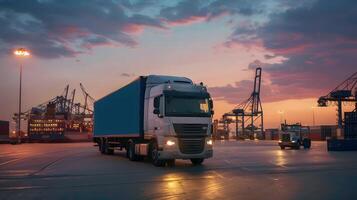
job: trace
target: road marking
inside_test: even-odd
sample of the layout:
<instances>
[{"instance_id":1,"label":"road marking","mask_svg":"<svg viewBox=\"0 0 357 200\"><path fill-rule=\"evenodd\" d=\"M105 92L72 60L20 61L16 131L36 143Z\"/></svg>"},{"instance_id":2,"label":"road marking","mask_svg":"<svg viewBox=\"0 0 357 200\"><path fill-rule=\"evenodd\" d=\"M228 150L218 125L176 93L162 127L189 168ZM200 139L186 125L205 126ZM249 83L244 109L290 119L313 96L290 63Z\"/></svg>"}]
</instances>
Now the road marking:
<instances>
[{"instance_id":1,"label":"road marking","mask_svg":"<svg viewBox=\"0 0 357 200\"><path fill-rule=\"evenodd\" d=\"M226 164L230 164L232 163L228 160L224 160L224 162L228 163Z\"/></svg>"},{"instance_id":2,"label":"road marking","mask_svg":"<svg viewBox=\"0 0 357 200\"><path fill-rule=\"evenodd\" d=\"M0 162L0 166L2 166L10 163L15 162L24 158L18 158L16 159L15 159L1 163Z\"/></svg>"}]
</instances>

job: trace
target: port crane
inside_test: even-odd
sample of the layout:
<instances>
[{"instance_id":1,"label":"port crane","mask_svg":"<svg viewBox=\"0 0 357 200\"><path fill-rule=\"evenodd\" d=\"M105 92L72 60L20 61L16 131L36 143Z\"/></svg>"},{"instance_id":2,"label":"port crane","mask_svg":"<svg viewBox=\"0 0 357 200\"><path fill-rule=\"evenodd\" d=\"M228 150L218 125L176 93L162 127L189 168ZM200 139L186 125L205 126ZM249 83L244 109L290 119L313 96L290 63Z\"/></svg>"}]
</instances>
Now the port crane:
<instances>
[{"instance_id":1,"label":"port crane","mask_svg":"<svg viewBox=\"0 0 357 200\"><path fill-rule=\"evenodd\" d=\"M93 105L95 101L95 99L91 96L89 94L84 87L82 83L80 83L80 87L84 96L84 104L83 113L84 115L86 111L94 112L90 109L89 110L88 102L89 104L89 100L92 105Z\"/></svg>"},{"instance_id":2,"label":"port crane","mask_svg":"<svg viewBox=\"0 0 357 200\"><path fill-rule=\"evenodd\" d=\"M355 103L355 112L357 109L357 72L355 72L349 77L326 95L325 96L321 96L318 100L318 106L321 107L326 107L331 104L337 104L337 114L338 130L342 130L343 126L342 111L342 103L345 102Z\"/></svg>"},{"instance_id":3,"label":"port crane","mask_svg":"<svg viewBox=\"0 0 357 200\"><path fill-rule=\"evenodd\" d=\"M261 86L261 82L262 68L258 67L255 71L254 83L253 87L253 91L248 99L237 105L231 112L225 113L222 117L224 122L229 122L228 118L233 117L236 119L230 122L235 122L236 134L236 138L242 137L246 137L247 133L246 134L246 129L248 129L250 133L248 133L249 137L253 139L255 130L259 130L262 135L264 128L263 113L263 109L260 96ZM239 124L241 124L242 133L239 135ZM260 121L260 127L255 125L256 121ZM245 126L246 123L249 126Z\"/></svg>"},{"instance_id":4,"label":"port crane","mask_svg":"<svg viewBox=\"0 0 357 200\"><path fill-rule=\"evenodd\" d=\"M60 113L64 114L66 119L76 116L80 118L82 117L87 118L92 118L93 110L89 107L88 100L94 103L94 98L89 95L85 90L83 85L81 83L80 85L83 92L84 89L85 101L83 106L81 103L75 103L75 94L77 90L73 89L69 98L69 85L67 85L61 95L55 97L28 110L21 115L26 116L22 119L26 120L32 115L43 115L47 113L48 105L52 105L53 112ZM16 112L13 118L14 120L18 117Z\"/></svg>"}]
</instances>

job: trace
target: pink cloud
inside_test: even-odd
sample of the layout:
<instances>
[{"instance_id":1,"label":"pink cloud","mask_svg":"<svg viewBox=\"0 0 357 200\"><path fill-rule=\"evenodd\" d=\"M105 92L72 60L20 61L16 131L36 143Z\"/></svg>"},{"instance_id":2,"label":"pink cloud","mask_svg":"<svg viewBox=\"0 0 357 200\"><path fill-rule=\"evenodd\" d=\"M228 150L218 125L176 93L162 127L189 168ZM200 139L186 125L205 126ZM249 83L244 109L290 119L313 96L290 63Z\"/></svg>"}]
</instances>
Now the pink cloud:
<instances>
[{"instance_id":1,"label":"pink cloud","mask_svg":"<svg viewBox=\"0 0 357 200\"><path fill-rule=\"evenodd\" d=\"M170 26L188 25L195 23L201 22L206 20L209 18L205 16L190 16L190 17L177 20L172 21L164 20L163 21L167 23Z\"/></svg>"}]
</instances>

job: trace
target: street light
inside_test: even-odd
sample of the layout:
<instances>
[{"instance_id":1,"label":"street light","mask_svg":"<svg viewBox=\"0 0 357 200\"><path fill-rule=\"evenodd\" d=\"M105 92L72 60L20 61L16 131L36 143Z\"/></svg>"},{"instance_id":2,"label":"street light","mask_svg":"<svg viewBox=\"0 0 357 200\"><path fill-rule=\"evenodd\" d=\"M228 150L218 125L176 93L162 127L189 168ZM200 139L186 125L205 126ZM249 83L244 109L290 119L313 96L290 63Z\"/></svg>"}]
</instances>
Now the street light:
<instances>
[{"instance_id":1,"label":"street light","mask_svg":"<svg viewBox=\"0 0 357 200\"><path fill-rule=\"evenodd\" d=\"M17 131L18 133L17 138L17 142L20 143L21 141L21 112L22 88L22 70L23 66L21 61L20 64L20 78L19 95L19 102L18 119L18 124ZM30 52L24 48L19 48L14 51L14 55L21 58L30 56Z\"/></svg>"},{"instance_id":2,"label":"street light","mask_svg":"<svg viewBox=\"0 0 357 200\"><path fill-rule=\"evenodd\" d=\"M311 108L312 110L312 114L313 126L315 126L315 114L314 109L317 107L312 106Z\"/></svg>"},{"instance_id":3,"label":"street light","mask_svg":"<svg viewBox=\"0 0 357 200\"><path fill-rule=\"evenodd\" d=\"M279 110L278 112L280 115L280 125L283 124L283 119L284 111L283 110Z\"/></svg>"}]
</instances>

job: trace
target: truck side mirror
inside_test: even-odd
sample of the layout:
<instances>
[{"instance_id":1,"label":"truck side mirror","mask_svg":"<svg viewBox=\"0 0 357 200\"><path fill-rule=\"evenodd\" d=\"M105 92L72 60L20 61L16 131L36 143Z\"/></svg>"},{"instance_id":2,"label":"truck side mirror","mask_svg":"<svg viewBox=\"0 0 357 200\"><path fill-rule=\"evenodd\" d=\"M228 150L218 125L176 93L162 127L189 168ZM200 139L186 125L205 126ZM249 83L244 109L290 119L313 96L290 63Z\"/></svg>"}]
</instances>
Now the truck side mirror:
<instances>
[{"instance_id":1,"label":"truck side mirror","mask_svg":"<svg viewBox=\"0 0 357 200\"><path fill-rule=\"evenodd\" d=\"M211 98L209 101L209 105L212 110L213 108L213 100Z\"/></svg>"},{"instance_id":2,"label":"truck side mirror","mask_svg":"<svg viewBox=\"0 0 357 200\"><path fill-rule=\"evenodd\" d=\"M159 109L155 108L153 111L153 113L159 115L160 113Z\"/></svg>"},{"instance_id":3,"label":"truck side mirror","mask_svg":"<svg viewBox=\"0 0 357 200\"><path fill-rule=\"evenodd\" d=\"M155 105L153 105L155 109L159 109L160 107L160 97L158 96L159 97L155 97L154 100L153 104Z\"/></svg>"},{"instance_id":4,"label":"truck side mirror","mask_svg":"<svg viewBox=\"0 0 357 200\"><path fill-rule=\"evenodd\" d=\"M214 110L211 110L211 115L214 115Z\"/></svg>"}]
</instances>

